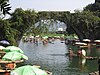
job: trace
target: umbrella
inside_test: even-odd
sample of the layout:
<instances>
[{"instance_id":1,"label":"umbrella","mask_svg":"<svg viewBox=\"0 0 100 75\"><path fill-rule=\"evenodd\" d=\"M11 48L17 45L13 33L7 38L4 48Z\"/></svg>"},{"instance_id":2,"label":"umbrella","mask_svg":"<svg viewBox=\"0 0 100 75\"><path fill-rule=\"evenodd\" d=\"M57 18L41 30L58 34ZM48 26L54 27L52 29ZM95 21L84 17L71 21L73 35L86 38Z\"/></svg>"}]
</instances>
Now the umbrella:
<instances>
[{"instance_id":1,"label":"umbrella","mask_svg":"<svg viewBox=\"0 0 100 75\"><path fill-rule=\"evenodd\" d=\"M35 66L26 65L21 67L14 69L16 70L11 71L11 74L9 75L48 75L45 71L40 69Z\"/></svg>"},{"instance_id":2,"label":"umbrella","mask_svg":"<svg viewBox=\"0 0 100 75\"><path fill-rule=\"evenodd\" d=\"M100 40L94 40L94 42L100 42Z\"/></svg>"},{"instance_id":3,"label":"umbrella","mask_svg":"<svg viewBox=\"0 0 100 75\"><path fill-rule=\"evenodd\" d=\"M78 42L74 43L77 45L88 45L86 43Z\"/></svg>"},{"instance_id":4,"label":"umbrella","mask_svg":"<svg viewBox=\"0 0 100 75\"><path fill-rule=\"evenodd\" d=\"M44 36L43 39L47 39L48 37L49 36Z\"/></svg>"},{"instance_id":5,"label":"umbrella","mask_svg":"<svg viewBox=\"0 0 100 75\"><path fill-rule=\"evenodd\" d=\"M0 50L5 49L5 47L4 46L0 46Z\"/></svg>"},{"instance_id":6,"label":"umbrella","mask_svg":"<svg viewBox=\"0 0 100 75\"><path fill-rule=\"evenodd\" d=\"M2 58L2 60L6 60L13 61L24 59L28 60L28 57L25 55L21 53L15 52L9 52L5 54Z\"/></svg>"},{"instance_id":7,"label":"umbrella","mask_svg":"<svg viewBox=\"0 0 100 75\"><path fill-rule=\"evenodd\" d=\"M3 41L0 41L0 45L5 46L6 47L10 45L11 44L7 41L5 40L1 40Z\"/></svg>"},{"instance_id":8,"label":"umbrella","mask_svg":"<svg viewBox=\"0 0 100 75\"><path fill-rule=\"evenodd\" d=\"M24 53L19 47L13 46L9 46L5 48L4 47L3 51L8 52L10 52L15 51L20 53Z\"/></svg>"},{"instance_id":9,"label":"umbrella","mask_svg":"<svg viewBox=\"0 0 100 75\"><path fill-rule=\"evenodd\" d=\"M72 35L65 37L68 39L75 39L74 36L70 36Z\"/></svg>"},{"instance_id":10,"label":"umbrella","mask_svg":"<svg viewBox=\"0 0 100 75\"><path fill-rule=\"evenodd\" d=\"M84 42L91 42L91 40L89 39L83 39Z\"/></svg>"}]
</instances>

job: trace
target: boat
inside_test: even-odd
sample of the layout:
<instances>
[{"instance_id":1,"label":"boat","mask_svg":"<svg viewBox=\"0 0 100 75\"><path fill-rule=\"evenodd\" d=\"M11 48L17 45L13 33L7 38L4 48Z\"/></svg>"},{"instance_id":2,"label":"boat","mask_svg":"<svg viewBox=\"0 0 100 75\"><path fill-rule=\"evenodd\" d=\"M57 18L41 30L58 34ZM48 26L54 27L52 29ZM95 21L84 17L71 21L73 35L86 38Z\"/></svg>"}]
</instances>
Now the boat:
<instances>
[{"instance_id":1,"label":"boat","mask_svg":"<svg viewBox=\"0 0 100 75\"><path fill-rule=\"evenodd\" d=\"M89 60L93 60L98 59L98 57L86 56L85 57L81 57ZM72 57L80 57L76 54L73 54ZM70 54L69 53L65 53L66 56L70 56Z\"/></svg>"},{"instance_id":2,"label":"boat","mask_svg":"<svg viewBox=\"0 0 100 75\"><path fill-rule=\"evenodd\" d=\"M1 51L0 52L0 59L2 59L2 58L6 53L7 52Z\"/></svg>"},{"instance_id":3,"label":"boat","mask_svg":"<svg viewBox=\"0 0 100 75\"><path fill-rule=\"evenodd\" d=\"M11 70L6 70L0 69L0 75L10 75Z\"/></svg>"},{"instance_id":4,"label":"boat","mask_svg":"<svg viewBox=\"0 0 100 75\"><path fill-rule=\"evenodd\" d=\"M87 43L80 42L76 42L75 45L86 46L87 46Z\"/></svg>"},{"instance_id":5,"label":"boat","mask_svg":"<svg viewBox=\"0 0 100 75\"><path fill-rule=\"evenodd\" d=\"M97 71L89 73L89 75L99 75L99 71Z\"/></svg>"},{"instance_id":6,"label":"boat","mask_svg":"<svg viewBox=\"0 0 100 75\"><path fill-rule=\"evenodd\" d=\"M88 45L83 45L85 46L80 46L80 48L88 48Z\"/></svg>"},{"instance_id":7,"label":"boat","mask_svg":"<svg viewBox=\"0 0 100 75\"><path fill-rule=\"evenodd\" d=\"M0 59L0 64L4 64L11 63L14 61L9 61ZM13 62L17 63L21 63L25 61L23 60L17 60Z\"/></svg>"},{"instance_id":8,"label":"boat","mask_svg":"<svg viewBox=\"0 0 100 75\"><path fill-rule=\"evenodd\" d=\"M88 56L84 58L87 58L85 59L93 60L98 59L98 57L94 57Z\"/></svg>"},{"instance_id":9,"label":"boat","mask_svg":"<svg viewBox=\"0 0 100 75\"><path fill-rule=\"evenodd\" d=\"M6 70L0 69L0 73L4 73L12 71L10 70Z\"/></svg>"}]
</instances>

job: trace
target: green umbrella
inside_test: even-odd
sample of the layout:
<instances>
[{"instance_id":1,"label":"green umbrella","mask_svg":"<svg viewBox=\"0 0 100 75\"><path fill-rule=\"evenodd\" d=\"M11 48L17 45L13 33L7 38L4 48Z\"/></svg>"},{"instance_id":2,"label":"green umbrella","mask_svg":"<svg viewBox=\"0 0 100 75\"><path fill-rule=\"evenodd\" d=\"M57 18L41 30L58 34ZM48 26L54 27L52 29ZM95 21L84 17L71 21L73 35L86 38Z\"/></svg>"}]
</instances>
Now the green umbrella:
<instances>
[{"instance_id":1,"label":"green umbrella","mask_svg":"<svg viewBox=\"0 0 100 75\"><path fill-rule=\"evenodd\" d=\"M15 52L9 52L5 54L2 58L2 60L6 60L13 61L24 59L28 60L28 57L25 55L21 53Z\"/></svg>"},{"instance_id":2,"label":"green umbrella","mask_svg":"<svg viewBox=\"0 0 100 75\"><path fill-rule=\"evenodd\" d=\"M1 51L2 49L6 49L5 48L4 46L0 46Z\"/></svg>"},{"instance_id":3,"label":"green umbrella","mask_svg":"<svg viewBox=\"0 0 100 75\"><path fill-rule=\"evenodd\" d=\"M4 47L3 51L8 52L16 51L21 53L25 53L18 47L14 46L9 46L5 48Z\"/></svg>"},{"instance_id":4,"label":"green umbrella","mask_svg":"<svg viewBox=\"0 0 100 75\"><path fill-rule=\"evenodd\" d=\"M49 36L44 36L43 39L47 39L48 37Z\"/></svg>"},{"instance_id":5,"label":"green umbrella","mask_svg":"<svg viewBox=\"0 0 100 75\"><path fill-rule=\"evenodd\" d=\"M75 39L74 36L70 35L70 36L65 37L68 39Z\"/></svg>"},{"instance_id":6,"label":"green umbrella","mask_svg":"<svg viewBox=\"0 0 100 75\"><path fill-rule=\"evenodd\" d=\"M35 66L26 65L21 67L14 69L16 70L11 71L11 74L9 75L14 75L12 74L17 75L48 75L45 71L40 69Z\"/></svg>"}]
</instances>

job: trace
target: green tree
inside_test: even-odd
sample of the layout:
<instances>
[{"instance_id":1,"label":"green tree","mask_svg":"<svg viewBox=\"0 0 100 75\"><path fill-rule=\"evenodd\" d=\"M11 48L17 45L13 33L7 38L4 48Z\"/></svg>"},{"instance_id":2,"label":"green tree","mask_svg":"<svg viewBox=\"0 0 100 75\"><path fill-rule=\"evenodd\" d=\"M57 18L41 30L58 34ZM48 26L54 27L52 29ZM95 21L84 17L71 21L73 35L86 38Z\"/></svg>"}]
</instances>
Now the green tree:
<instances>
[{"instance_id":1,"label":"green tree","mask_svg":"<svg viewBox=\"0 0 100 75\"><path fill-rule=\"evenodd\" d=\"M83 38L88 38L92 40L96 39L99 33L99 31L97 34L97 30L99 27L100 18L97 16L95 16L93 12L87 11L85 11L83 12L74 13L73 15L73 19L72 20L71 19L73 26L77 28L78 32L82 33L81 34L80 36L83 36Z\"/></svg>"},{"instance_id":2,"label":"green tree","mask_svg":"<svg viewBox=\"0 0 100 75\"><path fill-rule=\"evenodd\" d=\"M11 27L11 23L10 25L9 21L0 19L0 40L7 39L5 40L9 40L9 41L12 45L16 44L17 45L15 38L16 38L15 35L17 35L17 30L16 30L12 28Z\"/></svg>"},{"instance_id":3,"label":"green tree","mask_svg":"<svg viewBox=\"0 0 100 75\"><path fill-rule=\"evenodd\" d=\"M29 30L29 29L33 24L34 26L35 20L37 16L34 10L28 10L24 11L23 9L19 8L17 8L12 15L11 19L10 17L10 23L11 21L12 25L11 27L19 31L20 32L18 36L20 36L16 38L18 39L21 39L24 33Z\"/></svg>"},{"instance_id":4,"label":"green tree","mask_svg":"<svg viewBox=\"0 0 100 75\"><path fill-rule=\"evenodd\" d=\"M100 12L100 1L96 1L95 3L87 5L84 9L84 11L87 11L88 10L93 12L98 11Z\"/></svg>"}]
</instances>

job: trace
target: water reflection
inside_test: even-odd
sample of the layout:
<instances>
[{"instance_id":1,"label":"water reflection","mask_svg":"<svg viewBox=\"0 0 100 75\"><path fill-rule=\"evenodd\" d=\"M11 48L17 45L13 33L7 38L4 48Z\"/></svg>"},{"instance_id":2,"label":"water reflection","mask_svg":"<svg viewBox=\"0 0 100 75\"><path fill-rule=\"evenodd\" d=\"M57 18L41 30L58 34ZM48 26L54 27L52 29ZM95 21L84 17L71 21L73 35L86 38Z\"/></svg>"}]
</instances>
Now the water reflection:
<instances>
[{"instance_id":1,"label":"water reflection","mask_svg":"<svg viewBox=\"0 0 100 75\"><path fill-rule=\"evenodd\" d=\"M40 41L38 45L29 42L25 43L21 41L19 46L20 46L21 49L24 50L25 54L29 57L29 60L24 63L27 64L33 64L31 65L35 64L36 66L36 64L41 66L44 69L51 71L53 74L54 75L88 75L88 73L94 71L98 70L98 66L97 61L98 61L97 59L93 60L81 59L77 57L70 57L65 55L65 53L69 52L68 51L68 47L70 46L68 46L63 43L61 43L61 41L57 39L58 40L55 40L53 44L51 43L47 43L49 44L43 45ZM96 53L100 52L100 48L97 48L97 50L94 49L97 47L93 47L93 49L92 46L90 51L90 48L87 48L89 49L85 48L88 54L86 55L96 56ZM77 52L77 47L74 46L73 48L74 52Z\"/></svg>"}]
</instances>

